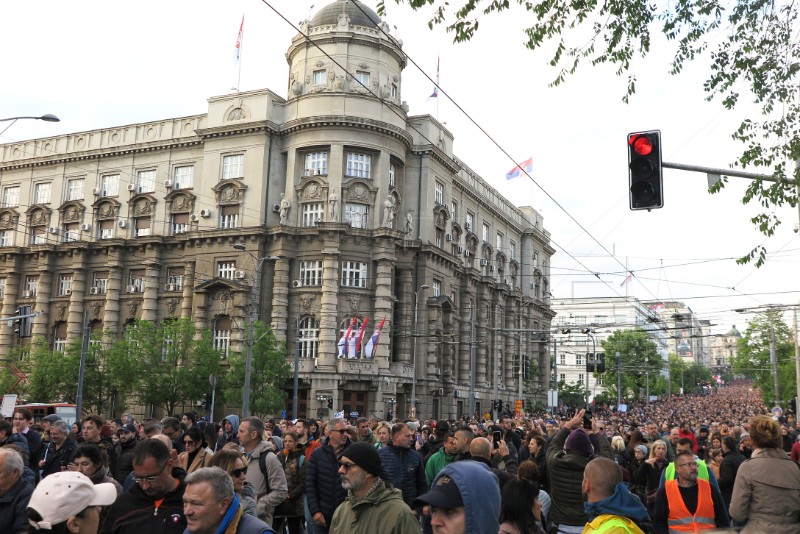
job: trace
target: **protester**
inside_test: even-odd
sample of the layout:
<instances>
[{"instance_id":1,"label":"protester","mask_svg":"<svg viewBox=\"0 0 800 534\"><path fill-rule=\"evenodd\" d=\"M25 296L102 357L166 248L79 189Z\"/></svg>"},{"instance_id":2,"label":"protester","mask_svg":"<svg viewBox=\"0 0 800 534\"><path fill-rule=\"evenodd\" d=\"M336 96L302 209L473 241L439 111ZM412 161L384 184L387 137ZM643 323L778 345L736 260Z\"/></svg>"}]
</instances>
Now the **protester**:
<instances>
[{"instance_id":1,"label":"protester","mask_svg":"<svg viewBox=\"0 0 800 534\"><path fill-rule=\"evenodd\" d=\"M383 421L378 424L375 431L376 441L374 446L378 449L385 447L391 440L391 426L387 421Z\"/></svg>"},{"instance_id":2,"label":"protester","mask_svg":"<svg viewBox=\"0 0 800 534\"><path fill-rule=\"evenodd\" d=\"M247 461L247 481L251 483L256 491L257 517L267 524L272 526L275 508L287 498L287 486L286 477L272 444L263 439L265 427L263 422L260 418L252 416L243 419L239 425L237 434L238 440Z\"/></svg>"},{"instance_id":3,"label":"protester","mask_svg":"<svg viewBox=\"0 0 800 534\"><path fill-rule=\"evenodd\" d=\"M100 506L110 506L117 498L117 488L111 483L94 484L87 476L77 472L60 472L53 474L42 481L33 492L26 511L28 522L28 533L70 534L97 534L100 524Z\"/></svg>"},{"instance_id":4,"label":"protester","mask_svg":"<svg viewBox=\"0 0 800 534\"><path fill-rule=\"evenodd\" d=\"M416 497L426 492L428 488L422 459L416 450L411 448L413 441L413 434L408 425L404 423L396 423L391 430L391 441L378 451L381 467L380 475L383 481L401 490L404 502L410 505Z\"/></svg>"},{"instance_id":5,"label":"protester","mask_svg":"<svg viewBox=\"0 0 800 534\"><path fill-rule=\"evenodd\" d=\"M122 493L122 485L110 476L107 465L108 461L105 451L100 449L96 444L84 442L76 447L72 461L69 465L69 470L79 472L91 480L93 484L102 484L109 483L114 486L118 494Z\"/></svg>"},{"instance_id":6,"label":"protester","mask_svg":"<svg viewBox=\"0 0 800 534\"><path fill-rule=\"evenodd\" d=\"M277 507L275 513L275 521L272 527L278 532L283 532L284 524L288 529L289 534L302 534L304 510L303 500L305 493L305 484L307 467L305 459L304 445L298 443L298 434L293 431L287 431L283 435L284 450L280 451L277 455L279 461L284 470L287 483L287 499Z\"/></svg>"},{"instance_id":7,"label":"protester","mask_svg":"<svg viewBox=\"0 0 800 534\"><path fill-rule=\"evenodd\" d=\"M178 456L178 461L180 466L189 473L208 466L213 454L213 453L208 447L202 430L198 426L193 426L182 433L181 440L184 450Z\"/></svg>"},{"instance_id":8,"label":"protester","mask_svg":"<svg viewBox=\"0 0 800 534\"><path fill-rule=\"evenodd\" d=\"M253 516L257 516L256 505L256 492L252 485L246 481L247 468L245 462L243 454L234 443L233 446L229 445L214 454L209 463L208 467L218 467L229 474L233 482L235 491L236 491L242 505L245 513Z\"/></svg>"},{"instance_id":9,"label":"protester","mask_svg":"<svg viewBox=\"0 0 800 534\"><path fill-rule=\"evenodd\" d=\"M583 534L599 533L612 531L618 534L641 534L651 529L650 519L646 509L641 500L630 492L623 480L622 468L612 460L600 457L592 460L585 467L582 485L582 491L586 498L585 507L588 518L588 522L584 529Z\"/></svg>"},{"instance_id":10,"label":"protester","mask_svg":"<svg viewBox=\"0 0 800 534\"><path fill-rule=\"evenodd\" d=\"M541 517L541 506L538 499L539 490L536 485L526 480L514 479L507 483L501 491L501 505L499 519L500 524L498 534L545 534L537 520Z\"/></svg>"},{"instance_id":11,"label":"protester","mask_svg":"<svg viewBox=\"0 0 800 534\"><path fill-rule=\"evenodd\" d=\"M34 489L33 481L26 480L22 477L25 467L24 460L18 452L4 446L0 450L0 533L15 534L23 533L26 529L27 517L25 512Z\"/></svg>"},{"instance_id":12,"label":"protester","mask_svg":"<svg viewBox=\"0 0 800 534\"><path fill-rule=\"evenodd\" d=\"M342 486L338 463L339 459L343 453L352 443L347 434L347 424L343 419L335 418L329 424L329 434L320 447L314 451L308 463L306 482L306 494L309 513L312 518L315 534L327 534L335 509L347 498L347 492Z\"/></svg>"},{"instance_id":13,"label":"protester","mask_svg":"<svg viewBox=\"0 0 800 534\"><path fill-rule=\"evenodd\" d=\"M39 462L39 466L42 478L46 477L51 474L59 472L66 469L77 445L76 441L69 435L69 425L63 421L56 421L51 424L50 433L50 441L44 448L42 454L42 458Z\"/></svg>"}]
</instances>

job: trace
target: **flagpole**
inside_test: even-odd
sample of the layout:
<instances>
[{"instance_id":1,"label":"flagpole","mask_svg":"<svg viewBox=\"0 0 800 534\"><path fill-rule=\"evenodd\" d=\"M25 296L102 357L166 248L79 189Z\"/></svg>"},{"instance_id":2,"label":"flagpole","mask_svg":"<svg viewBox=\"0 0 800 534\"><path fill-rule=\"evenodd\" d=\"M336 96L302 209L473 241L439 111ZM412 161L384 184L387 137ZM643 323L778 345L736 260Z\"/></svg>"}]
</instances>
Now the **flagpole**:
<instances>
[{"instance_id":1,"label":"flagpole","mask_svg":"<svg viewBox=\"0 0 800 534\"><path fill-rule=\"evenodd\" d=\"M237 83L236 87L238 92L240 92L241 67L242 65L243 41L243 29L244 15L243 15L241 24L240 29L240 36L239 55L238 68L237 79Z\"/></svg>"}]
</instances>

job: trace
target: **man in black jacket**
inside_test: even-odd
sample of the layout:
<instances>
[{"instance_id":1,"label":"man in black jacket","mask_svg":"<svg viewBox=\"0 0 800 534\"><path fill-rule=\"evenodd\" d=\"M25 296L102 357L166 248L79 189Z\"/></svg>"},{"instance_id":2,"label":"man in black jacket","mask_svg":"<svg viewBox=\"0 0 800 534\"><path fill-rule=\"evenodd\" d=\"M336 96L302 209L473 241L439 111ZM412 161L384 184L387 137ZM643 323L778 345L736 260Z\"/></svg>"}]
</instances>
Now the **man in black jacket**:
<instances>
[{"instance_id":1,"label":"man in black jacket","mask_svg":"<svg viewBox=\"0 0 800 534\"><path fill-rule=\"evenodd\" d=\"M722 454L723 458L720 467L718 483L720 491L724 501L726 510L730 505L734 484L739 467L746 459L738 450L736 438L730 435L724 437L722 441Z\"/></svg>"},{"instance_id":2,"label":"man in black jacket","mask_svg":"<svg viewBox=\"0 0 800 534\"><path fill-rule=\"evenodd\" d=\"M70 426L64 421L60 420L51 424L49 433L50 441L43 450L38 466L41 471L41 479L51 474L62 471L70 462L77 444L74 439L70 437Z\"/></svg>"},{"instance_id":3,"label":"man in black jacket","mask_svg":"<svg viewBox=\"0 0 800 534\"><path fill-rule=\"evenodd\" d=\"M334 511L347 498L347 491L342 488L339 472L339 462L344 450L352 443L347 435L347 424L344 419L338 418L330 421L330 432L326 441L313 452L308 463L306 479L306 494L309 511L313 518L315 534L328 534Z\"/></svg>"},{"instance_id":4,"label":"man in black jacket","mask_svg":"<svg viewBox=\"0 0 800 534\"><path fill-rule=\"evenodd\" d=\"M134 424L123 424L119 432L119 441L115 447L117 458L116 472L112 473L114 477L120 484L124 484L126 479L133 468L133 460L135 448L139 441L138 436L138 430Z\"/></svg>"},{"instance_id":5,"label":"man in black jacket","mask_svg":"<svg viewBox=\"0 0 800 534\"><path fill-rule=\"evenodd\" d=\"M135 447L133 463L133 477L135 485L131 490L120 495L115 503L110 506L100 530L101 534L182 534L188 528L183 509L183 498L185 485L181 479L176 477L173 471L174 463L170 450L164 442L157 438L150 438L142 441Z\"/></svg>"},{"instance_id":6,"label":"man in black jacket","mask_svg":"<svg viewBox=\"0 0 800 534\"><path fill-rule=\"evenodd\" d=\"M413 500L428 491L423 462L418 452L410 447L414 443L413 434L406 423L396 423L391 430L391 441L378 451L381 462L381 479L391 484L402 491L404 502L410 506Z\"/></svg>"}]
</instances>

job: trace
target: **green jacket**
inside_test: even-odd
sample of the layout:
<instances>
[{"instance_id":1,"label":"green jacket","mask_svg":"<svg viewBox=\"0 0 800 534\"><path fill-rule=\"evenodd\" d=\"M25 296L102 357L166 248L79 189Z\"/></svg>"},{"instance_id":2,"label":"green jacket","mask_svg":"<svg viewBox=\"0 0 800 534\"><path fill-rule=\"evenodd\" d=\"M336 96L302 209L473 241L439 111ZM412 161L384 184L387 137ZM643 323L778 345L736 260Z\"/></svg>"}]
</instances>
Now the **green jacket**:
<instances>
[{"instance_id":1,"label":"green jacket","mask_svg":"<svg viewBox=\"0 0 800 534\"><path fill-rule=\"evenodd\" d=\"M600 534L608 532L613 532L616 534L644 534L642 530L637 526L633 520L618 516L607 514L602 514L594 519L592 522L586 524L582 534Z\"/></svg>"},{"instance_id":2,"label":"green jacket","mask_svg":"<svg viewBox=\"0 0 800 534\"><path fill-rule=\"evenodd\" d=\"M455 455L449 455L445 453L444 447L443 447L430 457L425 464L425 473L427 482L429 486L431 485L436 476L444 467L453 462Z\"/></svg>"},{"instance_id":3,"label":"green jacket","mask_svg":"<svg viewBox=\"0 0 800 534\"><path fill-rule=\"evenodd\" d=\"M335 510L330 528L330 534L420 534L420 525L409 507L403 502L402 492L398 489L387 487L383 481L378 478L378 485L374 490L362 499L357 501L353 499L351 491L346 500Z\"/></svg>"}]
</instances>

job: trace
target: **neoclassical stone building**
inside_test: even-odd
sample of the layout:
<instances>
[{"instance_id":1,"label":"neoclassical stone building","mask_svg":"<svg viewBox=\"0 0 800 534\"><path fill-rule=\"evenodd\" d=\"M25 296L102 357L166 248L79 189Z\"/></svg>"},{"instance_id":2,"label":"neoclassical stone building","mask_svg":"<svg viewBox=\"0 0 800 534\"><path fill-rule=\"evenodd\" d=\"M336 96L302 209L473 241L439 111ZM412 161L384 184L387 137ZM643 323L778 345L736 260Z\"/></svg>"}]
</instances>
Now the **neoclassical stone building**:
<instances>
[{"instance_id":1,"label":"neoclassical stone building","mask_svg":"<svg viewBox=\"0 0 800 534\"><path fill-rule=\"evenodd\" d=\"M549 270L552 249L540 215L529 207L515 207L454 155L454 135L431 116L410 116L401 96L405 57L400 43L371 9L350 0L336 0L304 23L285 54L291 70L286 99L266 89L209 98L207 113L0 145L0 288L3 317L11 317L22 304L41 312L32 329L58 349L81 334L83 312L88 308L92 330L119 333L131 320L184 317L213 330L216 345L227 351L244 351L251 298L257 298L259 315L286 344L288 362L299 352L299 416L326 416L329 397L337 411L408 415L414 388L421 417L453 417L468 413L470 380L474 374L477 410L488 409L495 392L508 403L520 397L524 359L531 362L532 393L544 403L550 359L540 333L550 331ZM354 319L368 319L364 344L382 318L386 321L373 357L340 358L337 343ZM0 329L0 357L6 357L17 340L10 327ZM288 407L292 397L292 383L286 385Z\"/></svg>"}]
</instances>

